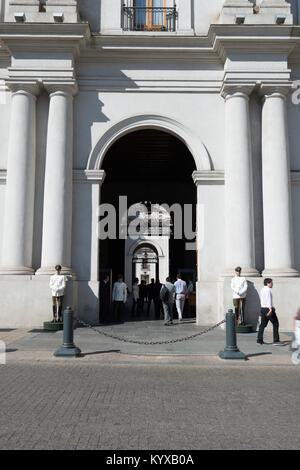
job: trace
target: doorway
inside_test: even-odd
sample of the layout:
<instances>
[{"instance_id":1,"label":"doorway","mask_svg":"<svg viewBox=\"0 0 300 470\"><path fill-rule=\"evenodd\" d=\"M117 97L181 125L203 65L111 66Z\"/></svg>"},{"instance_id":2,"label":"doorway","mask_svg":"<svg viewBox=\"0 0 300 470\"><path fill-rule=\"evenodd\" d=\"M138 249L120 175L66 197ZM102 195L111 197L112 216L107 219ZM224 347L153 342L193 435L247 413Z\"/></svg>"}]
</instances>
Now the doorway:
<instances>
[{"instance_id":1,"label":"doorway","mask_svg":"<svg viewBox=\"0 0 300 470\"><path fill-rule=\"evenodd\" d=\"M190 231L196 233L196 214L197 194L192 175L196 168L194 158L183 141L176 136L166 131L155 129L143 129L131 132L121 137L111 145L104 157L102 167L106 174L106 178L101 189L101 204L110 204L115 208L117 221L121 220L123 215L120 209L120 197L125 195L128 208L142 203L147 209L154 206L166 206L170 208L178 207L184 210L186 206L192 207L191 214ZM124 274L130 296L133 277L155 278L161 282L165 282L166 275L174 279L180 268L186 272L195 272L197 264L197 251L186 249L187 243L184 217L177 218L176 211L170 211L170 231L166 234L160 231L154 235L150 233L150 237L145 237L143 233L133 241L137 249L131 253L130 270L127 269L126 258L128 254L128 239L121 236L119 226L115 239L100 240L100 255L99 264L101 271L110 270L112 274L112 282L116 281L118 274ZM165 269L161 269L164 256L167 261ZM150 208L150 218L153 212Z\"/></svg>"}]
</instances>

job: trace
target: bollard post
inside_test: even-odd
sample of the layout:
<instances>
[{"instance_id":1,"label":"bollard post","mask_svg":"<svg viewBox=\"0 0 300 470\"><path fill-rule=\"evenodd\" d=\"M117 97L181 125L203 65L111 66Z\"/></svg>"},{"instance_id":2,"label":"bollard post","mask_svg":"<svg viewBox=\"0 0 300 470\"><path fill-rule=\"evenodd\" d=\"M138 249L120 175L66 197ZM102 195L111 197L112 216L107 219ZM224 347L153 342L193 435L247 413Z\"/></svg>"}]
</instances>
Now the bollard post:
<instances>
[{"instance_id":1,"label":"bollard post","mask_svg":"<svg viewBox=\"0 0 300 470\"><path fill-rule=\"evenodd\" d=\"M80 356L81 350L75 346L73 339L74 335L73 326L74 328L73 321L73 312L71 307L67 307L64 312L63 327L63 343L61 347L54 354L54 356L59 357L76 357Z\"/></svg>"},{"instance_id":2,"label":"bollard post","mask_svg":"<svg viewBox=\"0 0 300 470\"><path fill-rule=\"evenodd\" d=\"M236 316L233 310L229 310L226 314L226 346L224 350L219 353L219 357L222 359L237 359L246 360L246 355L239 350L237 346L236 323Z\"/></svg>"}]
</instances>

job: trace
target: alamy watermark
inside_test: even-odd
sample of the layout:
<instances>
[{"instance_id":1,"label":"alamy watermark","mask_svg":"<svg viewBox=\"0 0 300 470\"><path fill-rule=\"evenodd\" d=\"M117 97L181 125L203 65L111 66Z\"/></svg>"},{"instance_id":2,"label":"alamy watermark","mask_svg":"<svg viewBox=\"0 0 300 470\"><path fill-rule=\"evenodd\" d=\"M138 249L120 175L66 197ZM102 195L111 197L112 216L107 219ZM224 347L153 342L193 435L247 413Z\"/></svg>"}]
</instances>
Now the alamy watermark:
<instances>
[{"instance_id":1,"label":"alamy watermark","mask_svg":"<svg viewBox=\"0 0 300 470\"><path fill-rule=\"evenodd\" d=\"M129 239L133 240L155 238L169 238L173 237L176 240L185 240L185 249L189 251L194 251L202 246L204 239L203 226L204 228L204 206L197 204L187 204L173 203L171 206L165 203L160 204L148 202L143 202L134 204L128 207L128 197L119 195L118 208L111 204L107 203L101 204L98 209L98 215L100 219L97 229L97 235L100 240L104 240L108 239L113 240L119 239L124 240ZM197 228L194 222L197 218Z\"/></svg>"},{"instance_id":2,"label":"alamy watermark","mask_svg":"<svg viewBox=\"0 0 300 470\"><path fill-rule=\"evenodd\" d=\"M295 82L294 80L292 87L294 90L292 94L291 95L291 100L294 105L299 105L300 103L300 80L296 80Z\"/></svg>"}]
</instances>

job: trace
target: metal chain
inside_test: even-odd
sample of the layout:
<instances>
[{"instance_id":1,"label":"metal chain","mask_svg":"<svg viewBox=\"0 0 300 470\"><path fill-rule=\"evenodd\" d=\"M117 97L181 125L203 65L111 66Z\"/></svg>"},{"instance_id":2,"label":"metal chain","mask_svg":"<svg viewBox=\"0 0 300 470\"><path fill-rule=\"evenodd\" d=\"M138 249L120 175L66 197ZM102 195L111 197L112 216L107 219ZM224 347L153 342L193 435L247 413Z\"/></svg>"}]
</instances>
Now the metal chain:
<instances>
[{"instance_id":1,"label":"metal chain","mask_svg":"<svg viewBox=\"0 0 300 470\"><path fill-rule=\"evenodd\" d=\"M102 330L96 329L96 328L80 319L77 318L78 323L82 324L82 325L91 329L98 334L103 335L116 340L128 343L138 344L145 345L156 345L171 344L179 342L182 342L190 340L207 333L215 329L226 322L226 319L224 319L217 324L206 329L198 333L181 338L168 340L164 341L144 341L134 340L122 337L107 333Z\"/></svg>"}]
</instances>

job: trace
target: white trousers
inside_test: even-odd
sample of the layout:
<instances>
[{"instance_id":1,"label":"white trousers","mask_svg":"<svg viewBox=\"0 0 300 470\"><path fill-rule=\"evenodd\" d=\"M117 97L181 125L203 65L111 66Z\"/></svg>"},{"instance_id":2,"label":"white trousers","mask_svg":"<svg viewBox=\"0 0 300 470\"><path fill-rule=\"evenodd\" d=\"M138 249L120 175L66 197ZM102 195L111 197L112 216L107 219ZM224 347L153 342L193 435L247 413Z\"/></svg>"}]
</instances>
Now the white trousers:
<instances>
[{"instance_id":1,"label":"white trousers","mask_svg":"<svg viewBox=\"0 0 300 470\"><path fill-rule=\"evenodd\" d=\"M176 307L178 315L178 319L181 320L182 320L183 311L184 307L185 299L185 294L176 294Z\"/></svg>"}]
</instances>

